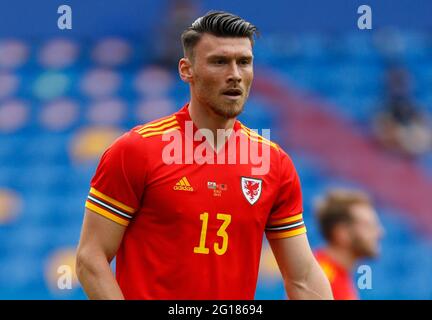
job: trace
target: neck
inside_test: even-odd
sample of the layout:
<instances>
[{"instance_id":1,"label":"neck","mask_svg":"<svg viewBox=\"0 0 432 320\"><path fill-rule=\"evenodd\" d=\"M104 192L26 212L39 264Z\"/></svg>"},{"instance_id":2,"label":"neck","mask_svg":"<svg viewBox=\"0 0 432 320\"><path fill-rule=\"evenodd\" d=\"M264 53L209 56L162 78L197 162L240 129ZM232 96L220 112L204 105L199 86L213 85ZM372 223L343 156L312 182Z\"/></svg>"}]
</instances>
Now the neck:
<instances>
[{"instance_id":1,"label":"neck","mask_svg":"<svg viewBox=\"0 0 432 320\"><path fill-rule=\"evenodd\" d=\"M192 98L189 104L188 108L191 119L195 125L199 129L207 129L211 131L215 140L213 142L217 149L225 143L225 138L220 141L222 139L218 139L218 134L217 130L222 129L226 130L233 129L236 118L228 119L224 118L214 113L211 109L206 107L202 105L195 99Z\"/></svg>"},{"instance_id":2,"label":"neck","mask_svg":"<svg viewBox=\"0 0 432 320\"><path fill-rule=\"evenodd\" d=\"M333 245L329 245L328 247L324 249L324 250L329 257L344 268L346 270L350 272L354 269L357 260L356 256L351 253L348 249L338 247Z\"/></svg>"}]
</instances>

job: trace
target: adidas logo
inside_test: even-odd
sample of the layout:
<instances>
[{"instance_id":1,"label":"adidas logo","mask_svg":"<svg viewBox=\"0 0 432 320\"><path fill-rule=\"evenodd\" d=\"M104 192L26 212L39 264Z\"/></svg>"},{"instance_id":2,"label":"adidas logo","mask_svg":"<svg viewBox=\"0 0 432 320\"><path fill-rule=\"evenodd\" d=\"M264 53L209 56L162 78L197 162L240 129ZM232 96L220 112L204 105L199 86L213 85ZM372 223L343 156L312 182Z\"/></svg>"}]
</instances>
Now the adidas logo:
<instances>
[{"instance_id":1,"label":"adidas logo","mask_svg":"<svg viewBox=\"0 0 432 320\"><path fill-rule=\"evenodd\" d=\"M183 177L180 181L176 183L176 185L172 188L175 190L189 191L193 191L193 187L190 184L186 177Z\"/></svg>"}]
</instances>

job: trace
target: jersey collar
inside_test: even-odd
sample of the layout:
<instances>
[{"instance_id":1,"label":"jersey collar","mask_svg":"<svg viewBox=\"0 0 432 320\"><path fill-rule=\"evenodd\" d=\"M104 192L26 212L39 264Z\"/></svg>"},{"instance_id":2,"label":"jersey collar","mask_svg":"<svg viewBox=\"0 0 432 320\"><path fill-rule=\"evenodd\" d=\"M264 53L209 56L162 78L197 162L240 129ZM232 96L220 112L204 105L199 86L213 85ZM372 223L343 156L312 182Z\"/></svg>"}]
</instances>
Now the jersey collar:
<instances>
[{"instance_id":1,"label":"jersey collar","mask_svg":"<svg viewBox=\"0 0 432 320\"><path fill-rule=\"evenodd\" d=\"M185 122L188 121L192 121L192 120L190 116L188 108L189 106L189 102L188 102L176 113L175 114L176 117L183 132L184 130L185 132ZM237 120L236 120L233 127L234 131L236 132L241 129L241 123ZM194 122L193 125L193 131L194 135L195 133L198 129L195 124Z\"/></svg>"}]
</instances>

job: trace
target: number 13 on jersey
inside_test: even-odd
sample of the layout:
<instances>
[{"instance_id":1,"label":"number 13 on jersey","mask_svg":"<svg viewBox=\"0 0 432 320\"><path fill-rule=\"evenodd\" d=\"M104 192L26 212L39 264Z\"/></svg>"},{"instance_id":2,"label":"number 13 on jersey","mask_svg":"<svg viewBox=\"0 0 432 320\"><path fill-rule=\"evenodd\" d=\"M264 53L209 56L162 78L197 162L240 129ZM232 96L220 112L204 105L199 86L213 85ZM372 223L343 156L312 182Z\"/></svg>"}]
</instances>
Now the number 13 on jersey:
<instances>
[{"instance_id":1,"label":"number 13 on jersey","mask_svg":"<svg viewBox=\"0 0 432 320\"><path fill-rule=\"evenodd\" d=\"M219 243L214 243L214 249L215 253L219 255L223 255L226 251L228 247L228 235L226 230L231 221L231 215L219 213L217 215L217 220L223 221L222 225L219 228L217 232L217 236L222 238L222 245ZM200 219L202 223L201 233L198 247L194 247L194 253L203 254L209 254L209 248L206 247L206 241L207 231L209 216L208 212L205 212L200 215Z\"/></svg>"}]
</instances>

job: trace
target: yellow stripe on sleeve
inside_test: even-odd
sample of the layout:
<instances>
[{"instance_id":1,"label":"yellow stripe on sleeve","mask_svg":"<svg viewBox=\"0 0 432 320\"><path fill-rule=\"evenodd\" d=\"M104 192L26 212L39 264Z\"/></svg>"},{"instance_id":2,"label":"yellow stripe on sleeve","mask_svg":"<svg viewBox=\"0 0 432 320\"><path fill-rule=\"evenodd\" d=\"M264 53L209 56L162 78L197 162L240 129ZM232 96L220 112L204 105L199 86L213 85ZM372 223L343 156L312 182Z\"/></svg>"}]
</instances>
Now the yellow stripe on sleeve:
<instances>
[{"instance_id":1,"label":"yellow stripe on sleeve","mask_svg":"<svg viewBox=\"0 0 432 320\"><path fill-rule=\"evenodd\" d=\"M90 202L88 201L87 200L85 206L92 211L105 217L119 224L124 226L128 226L129 223L130 222L117 216L101 208L96 206Z\"/></svg>"},{"instance_id":2,"label":"yellow stripe on sleeve","mask_svg":"<svg viewBox=\"0 0 432 320\"><path fill-rule=\"evenodd\" d=\"M145 127L139 130L138 129L138 133L143 134L151 132L160 131L166 128L168 128L174 125L178 125L178 124L177 120L174 120L174 121L164 124L160 126L154 127Z\"/></svg>"},{"instance_id":3,"label":"yellow stripe on sleeve","mask_svg":"<svg viewBox=\"0 0 432 320\"><path fill-rule=\"evenodd\" d=\"M157 135L161 135L171 132L175 130L180 129L180 128L181 127L177 126L175 127L174 127L164 131L153 132L141 135L143 136L141 137L149 137Z\"/></svg>"},{"instance_id":4,"label":"yellow stripe on sleeve","mask_svg":"<svg viewBox=\"0 0 432 320\"><path fill-rule=\"evenodd\" d=\"M280 225L287 224L291 222L292 222L303 219L303 214L301 213L290 217L278 220L271 221L271 222L268 226Z\"/></svg>"},{"instance_id":5,"label":"yellow stripe on sleeve","mask_svg":"<svg viewBox=\"0 0 432 320\"><path fill-rule=\"evenodd\" d=\"M269 140L263 140L265 139L261 137L261 140L259 139L260 137L258 136L254 137L249 134L246 130L241 129L241 132L246 135L249 139L253 141L262 143L270 146L278 150L276 144L272 142L267 141Z\"/></svg>"},{"instance_id":6,"label":"yellow stripe on sleeve","mask_svg":"<svg viewBox=\"0 0 432 320\"><path fill-rule=\"evenodd\" d=\"M307 231L305 226L302 227L298 229L284 232L266 232L267 239L280 239L292 237L306 233Z\"/></svg>"},{"instance_id":7,"label":"yellow stripe on sleeve","mask_svg":"<svg viewBox=\"0 0 432 320\"><path fill-rule=\"evenodd\" d=\"M242 129L246 131L250 137L252 137L259 138L268 143L272 146L276 148L277 148L277 145L273 142L271 140L267 139L260 135L256 132L250 129L242 124L241 125Z\"/></svg>"},{"instance_id":8,"label":"yellow stripe on sleeve","mask_svg":"<svg viewBox=\"0 0 432 320\"><path fill-rule=\"evenodd\" d=\"M111 204L120 208L125 211L130 213L133 214L136 210L114 199L102 193L95 189L96 188L91 187L90 192L92 194L104 200L110 204Z\"/></svg>"},{"instance_id":9,"label":"yellow stripe on sleeve","mask_svg":"<svg viewBox=\"0 0 432 320\"><path fill-rule=\"evenodd\" d=\"M145 125L140 129L139 130L145 129L147 128L156 127L160 125L171 121L176 119L176 117L175 115L168 118L161 120L157 122L152 123Z\"/></svg>"}]
</instances>

